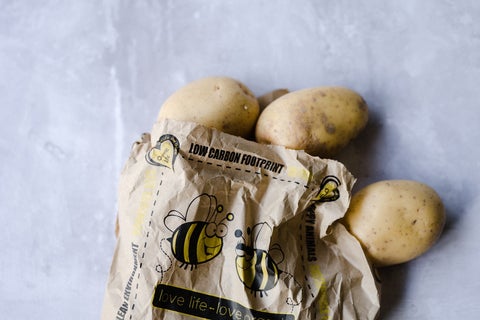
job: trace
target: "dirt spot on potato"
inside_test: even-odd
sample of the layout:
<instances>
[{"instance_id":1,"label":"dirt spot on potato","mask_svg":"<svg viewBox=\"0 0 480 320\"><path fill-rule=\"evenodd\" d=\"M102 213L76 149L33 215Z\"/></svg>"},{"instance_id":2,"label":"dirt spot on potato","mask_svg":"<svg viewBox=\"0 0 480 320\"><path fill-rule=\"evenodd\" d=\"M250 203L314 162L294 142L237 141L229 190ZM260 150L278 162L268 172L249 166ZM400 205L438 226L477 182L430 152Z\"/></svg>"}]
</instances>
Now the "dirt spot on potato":
<instances>
[{"instance_id":1,"label":"dirt spot on potato","mask_svg":"<svg viewBox=\"0 0 480 320\"><path fill-rule=\"evenodd\" d=\"M325 113L322 113L321 116L321 122L323 125L327 133L332 134L334 134L336 131L336 126L328 120L328 118Z\"/></svg>"},{"instance_id":2,"label":"dirt spot on potato","mask_svg":"<svg viewBox=\"0 0 480 320\"><path fill-rule=\"evenodd\" d=\"M256 99L256 98L250 91L246 86L241 83L238 83L239 86L242 91L245 95Z\"/></svg>"},{"instance_id":3,"label":"dirt spot on potato","mask_svg":"<svg viewBox=\"0 0 480 320\"><path fill-rule=\"evenodd\" d=\"M357 103L358 107L362 112L367 110L368 107L366 101L362 98L361 97Z\"/></svg>"}]
</instances>

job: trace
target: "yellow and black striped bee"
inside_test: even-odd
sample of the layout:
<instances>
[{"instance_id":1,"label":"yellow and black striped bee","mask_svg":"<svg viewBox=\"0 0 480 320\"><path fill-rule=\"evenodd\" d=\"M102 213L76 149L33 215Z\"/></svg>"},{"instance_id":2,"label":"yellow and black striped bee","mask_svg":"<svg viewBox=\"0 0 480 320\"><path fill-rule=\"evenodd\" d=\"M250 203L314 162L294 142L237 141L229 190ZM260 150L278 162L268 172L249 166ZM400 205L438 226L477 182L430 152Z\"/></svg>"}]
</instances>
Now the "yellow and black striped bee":
<instances>
[{"instance_id":1,"label":"yellow and black striped bee","mask_svg":"<svg viewBox=\"0 0 480 320\"><path fill-rule=\"evenodd\" d=\"M269 237L271 236L272 230L268 223L264 222L254 225L253 229L247 228L247 233L249 237L249 244L245 239L241 230L237 229L235 232L235 237L243 239L243 242L239 242L236 247L236 271L242 283L255 295L258 291L263 298L263 294L267 295L267 291L275 287L282 272L277 266L285 259L283 252L278 244L275 244L269 248L261 248L266 244L270 243Z\"/></svg>"},{"instance_id":2,"label":"yellow and black striped bee","mask_svg":"<svg viewBox=\"0 0 480 320\"><path fill-rule=\"evenodd\" d=\"M181 267L187 269L188 265L192 269L198 265L209 261L216 257L221 252L223 245L223 238L228 234L228 228L224 221L232 221L234 217L233 213L227 213L223 219L218 215L224 212L223 205L217 205L217 200L215 196L204 193L194 198L190 203L185 214L175 210L171 210L164 219L165 226L172 232L172 236L166 240L170 242L173 255L177 260L181 262ZM187 216L193 214L196 216L201 215L205 217L205 220L198 220L187 222Z\"/></svg>"}]
</instances>

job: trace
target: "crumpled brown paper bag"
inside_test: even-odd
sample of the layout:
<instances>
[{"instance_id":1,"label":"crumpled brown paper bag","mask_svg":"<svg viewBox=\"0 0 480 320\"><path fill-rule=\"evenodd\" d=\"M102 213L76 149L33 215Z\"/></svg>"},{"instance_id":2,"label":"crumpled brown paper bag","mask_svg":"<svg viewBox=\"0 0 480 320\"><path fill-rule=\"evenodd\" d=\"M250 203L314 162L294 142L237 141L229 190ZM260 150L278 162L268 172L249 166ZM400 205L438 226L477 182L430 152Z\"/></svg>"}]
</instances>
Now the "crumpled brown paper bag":
<instances>
[{"instance_id":1,"label":"crumpled brown paper bag","mask_svg":"<svg viewBox=\"0 0 480 320\"><path fill-rule=\"evenodd\" d=\"M121 176L119 190L118 236L105 296L102 319L132 320L171 319L324 319L375 319L379 309L378 285L360 245L337 220L343 216L349 204L354 178L340 162L310 156L304 152L260 144L191 123L166 120L155 124L151 134L144 134L141 140L135 143Z\"/></svg>"}]
</instances>

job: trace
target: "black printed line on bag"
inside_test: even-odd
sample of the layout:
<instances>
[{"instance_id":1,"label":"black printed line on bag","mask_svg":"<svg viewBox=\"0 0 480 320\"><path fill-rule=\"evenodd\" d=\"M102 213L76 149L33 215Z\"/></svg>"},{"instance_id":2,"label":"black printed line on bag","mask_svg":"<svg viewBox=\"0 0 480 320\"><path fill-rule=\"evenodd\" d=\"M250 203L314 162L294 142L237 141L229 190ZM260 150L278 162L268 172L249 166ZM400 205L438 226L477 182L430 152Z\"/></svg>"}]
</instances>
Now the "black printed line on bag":
<instances>
[{"instance_id":1,"label":"black printed line on bag","mask_svg":"<svg viewBox=\"0 0 480 320\"><path fill-rule=\"evenodd\" d=\"M303 223L300 223L298 229L298 234L300 241L299 240L300 246L300 253L302 270L304 275L304 282L306 283L308 290L308 294L309 294L311 298L315 298L315 296L312 290L311 284L309 283L309 279L307 276L307 270L306 268L307 262L304 255L304 241L303 234L304 232ZM311 314L314 318L311 320L316 320L316 314L317 314L315 305L313 305L313 309ZM302 216L302 221L306 220L305 219L305 213L303 213Z\"/></svg>"},{"instance_id":2,"label":"black printed line on bag","mask_svg":"<svg viewBox=\"0 0 480 320\"><path fill-rule=\"evenodd\" d=\"M234 167L229 165L215 164L212 162L195 159L191 157L186 158L186 157L182 155L183 158L187 160L192 162L196 162L201 164L205 163L205 164L213 166L214 165L219 168L223 167L227 169L232 169L236 171L242 171L246 173L252 173L252 171L251 170L238 167ZM294 183L298 185L302 185L302 183L298 181L290 180L282 178L262 172L256 171L254 171L254 174L258 175L262 175L265 177L269 177L275 180L276 180L289 183ZM308 189L311 188L307 185L303 185L304 188Z\"/></svg>"},{"instance_id":3,"label":"black printed line on bag","mask_svg":"<svg viewBox=\"0 0 480 320\"><path fill-rule=\"evenodd\" d=\"M225 163L236 164L260 168L279 174L284 170L285 166L284 164L270 160L248 152L235 151L212 147L212 146L201 145L196 143L190 143L188 154L204 158L212 159L225 162Z\"/></svg>"},{"instance_id":4,"label":"black printed line on bag","mask_svg":"<svg viewBox=\"0 0 480 320\"><path fill-rule=\"evenodd\" d=\"M132 312L130 313L129 320L133 320L133 313L132 313L135 308L137 297L138 297L139 283L141 272L138 272L137 278L137 282L135 288L135 292L134 297L131 303L131 308ZM145 240L143 246L143 251L140 259L144 260L145 258L145 254L150 236L150 230L147 230L145 237ZM148 224L148 227L151 228L153 216L154 214L154 210L157 203L157 198L155 198L152 204L152 208L150 212L150 216ZM160 187L161 187L163 183L163 179L160 179L159 183L158 184L158 188L155 194L156 197L158 197L160 192ZM143 262L142 260L139 264L139 269L141 270L143 266ZM163 177L163 172L161 174Z\"/></svg>"}]
</instances>

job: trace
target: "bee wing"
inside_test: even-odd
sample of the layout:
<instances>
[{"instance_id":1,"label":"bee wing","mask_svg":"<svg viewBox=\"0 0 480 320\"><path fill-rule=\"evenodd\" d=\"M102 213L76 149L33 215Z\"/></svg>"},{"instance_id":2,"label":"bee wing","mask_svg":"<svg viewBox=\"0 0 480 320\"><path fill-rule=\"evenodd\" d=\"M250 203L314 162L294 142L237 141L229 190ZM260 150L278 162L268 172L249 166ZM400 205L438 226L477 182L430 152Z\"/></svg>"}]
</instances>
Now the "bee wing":
<instances>
[{"instance_id":1,"label":"bee wing","mask_svg":"<svg viewBox=\"0 0 480 320\"><path fill-rule=\"evenodd\" d=\"M167 228L169 230L173 232L175 230L182 224L186 221L186 217L180 212L176 210L170 210L164 219L164 224Z\"/></svg>"},{"instance_id":2,"label":"bee wing","mask_svg":"<svg viewBox=\"0 0 480 320\"><path fill-rule=\"evenodd\" d=\"M204 194L205 198L204 210L207 212L208 212L207 219L206 221L213 222L217 213L217 201L216 197L212 195Z\"/></svg>"},{"instance_id":3,"label":"bee wing","mask_svg":"<svg viewBox=\"0 0 480 320\"><path fill-rule=\"evenodd\" d=\"M188 206L185 216L185 218L192 214L198 216L195 220L211 221L215 214L217 209L217 202L215 196L204 193L199 195L192 200Z\"/></svg>"},{"instance_id":4,"label":"bee wing","mask_svg":"<svg viewBox=\"0 0 480 320\"><path fill-rule=\"evenodd\" d=\"M270 241L273 230L267 222L262 222L264 223L259 223L253 226L251 236L252 242L252 246L255 248L264 250L268 250L269 244L270 246Z\"/></svg>"}]
</instances>

